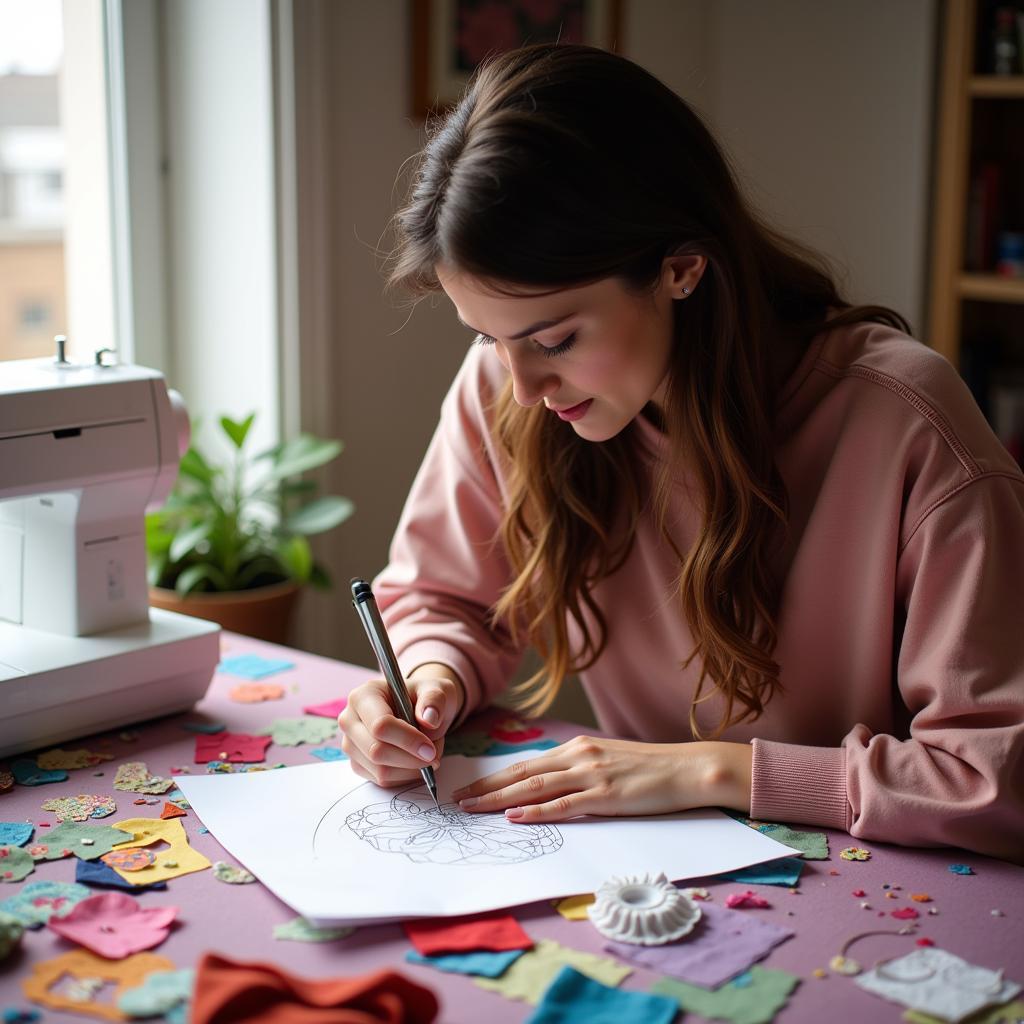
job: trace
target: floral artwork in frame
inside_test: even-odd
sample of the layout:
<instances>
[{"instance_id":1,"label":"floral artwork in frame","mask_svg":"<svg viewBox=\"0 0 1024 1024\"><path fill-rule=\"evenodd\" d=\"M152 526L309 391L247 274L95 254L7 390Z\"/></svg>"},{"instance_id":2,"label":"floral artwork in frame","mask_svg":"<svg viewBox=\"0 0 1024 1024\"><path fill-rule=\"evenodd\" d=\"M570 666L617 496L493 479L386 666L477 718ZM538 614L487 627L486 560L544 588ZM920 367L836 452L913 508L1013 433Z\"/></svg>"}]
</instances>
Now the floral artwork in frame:
<instances>
[{"instance_id":1,"label":"floral artwork in frame","mask_svg":"<svg viewBox=\"0 0 1024 1024\"><path fill-rule=\"evenodd\" d=\"M527 44L544 42L585 43L617 52L621 51L621 0L411 0L412 29L413 115L420 118L441 112L457 102L473 71L488 56Z\"/></svg>"}]
</instances>

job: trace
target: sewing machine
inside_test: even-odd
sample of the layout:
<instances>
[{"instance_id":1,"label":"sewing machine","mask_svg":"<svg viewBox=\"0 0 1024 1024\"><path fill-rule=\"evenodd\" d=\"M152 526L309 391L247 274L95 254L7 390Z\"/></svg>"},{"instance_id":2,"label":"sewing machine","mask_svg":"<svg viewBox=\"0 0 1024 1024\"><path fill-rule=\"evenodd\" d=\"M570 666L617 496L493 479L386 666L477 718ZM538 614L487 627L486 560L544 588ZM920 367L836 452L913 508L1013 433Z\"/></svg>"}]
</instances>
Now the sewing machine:
<instances>
[{"instance_id":1,"label":"sewing machine","mask_svg":"<svg viewBox=\"0 0 1024 1024\"><path fill-rule=\"evenodd\" d=\"M109 350L99 350L93 364L73 364L64 358L64 338L58 338L58 358L0 362L0 757L190 707L205 694L219 657L219 626L203 620L148 607L144 512L163 503L175 481L179 460L188 445L189 425L184 403L155 370L109 361Z\"/></svg>"}]
</instances>

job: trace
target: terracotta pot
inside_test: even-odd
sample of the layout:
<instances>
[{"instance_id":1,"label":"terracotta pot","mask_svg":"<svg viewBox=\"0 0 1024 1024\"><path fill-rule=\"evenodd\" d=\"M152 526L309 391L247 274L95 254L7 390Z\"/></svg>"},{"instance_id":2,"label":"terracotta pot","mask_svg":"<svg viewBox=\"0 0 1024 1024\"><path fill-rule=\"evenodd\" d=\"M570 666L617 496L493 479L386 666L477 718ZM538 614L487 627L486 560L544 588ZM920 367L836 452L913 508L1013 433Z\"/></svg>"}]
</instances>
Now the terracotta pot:
<instances>
[{"instance_id":1,"label":"terracotta pot","mask_svg":"<svg viewBox=\"0 0 1024 1024\"><path fill-rule=\"evenodd\" d=\"M242 591L199 593L181 599L174 590L150 587L149 598L151 606L216 622L226 630L277 643L287 643L290 621L301 591L301 585L292 581Z\"/></svg>"}]
</instances>

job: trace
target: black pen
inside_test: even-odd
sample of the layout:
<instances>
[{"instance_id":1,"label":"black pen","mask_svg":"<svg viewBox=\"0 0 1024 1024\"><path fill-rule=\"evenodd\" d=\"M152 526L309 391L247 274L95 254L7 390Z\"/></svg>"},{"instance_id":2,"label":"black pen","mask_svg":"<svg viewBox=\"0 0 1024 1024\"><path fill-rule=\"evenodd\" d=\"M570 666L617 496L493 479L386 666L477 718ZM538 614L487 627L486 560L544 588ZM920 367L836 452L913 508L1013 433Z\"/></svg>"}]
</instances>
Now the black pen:
<instances>
[{"instance_id":1,"label":"black pen","mask_svg":"<svg viewBox=\"0 0 1024 1024\"><path fill-rule=\"evenodd\" d=\"M351 580L352 602L366 632L381 669L388 683L398 715L411 725L417 727L409 694L369 583L357 577ZM435 776L432 766L419 769L430 795L440 811Z\"/></svg>"}]
</instances>

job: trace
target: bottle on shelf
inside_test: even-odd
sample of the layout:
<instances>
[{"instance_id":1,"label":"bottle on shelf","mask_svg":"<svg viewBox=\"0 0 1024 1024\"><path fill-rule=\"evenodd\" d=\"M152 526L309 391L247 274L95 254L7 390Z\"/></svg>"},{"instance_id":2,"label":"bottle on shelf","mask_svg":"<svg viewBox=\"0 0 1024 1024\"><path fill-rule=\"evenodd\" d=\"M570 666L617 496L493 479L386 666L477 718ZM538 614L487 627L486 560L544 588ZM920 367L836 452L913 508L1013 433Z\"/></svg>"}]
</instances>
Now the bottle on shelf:
<instances>
[{"instance_id":1,"label":"bottle on shelf","mask_svg":"<svg viewBox=\"0 0 1024 1024\"><path fill-rule=\"evenodd\" d=\"M1022 73L1020 41L1018 35L1018 20L1017 11L1012 7L1004 6L996 9L993 39L992 61L993 73L997 75L1015 75Z\"/></svg>"}]
</instances>

